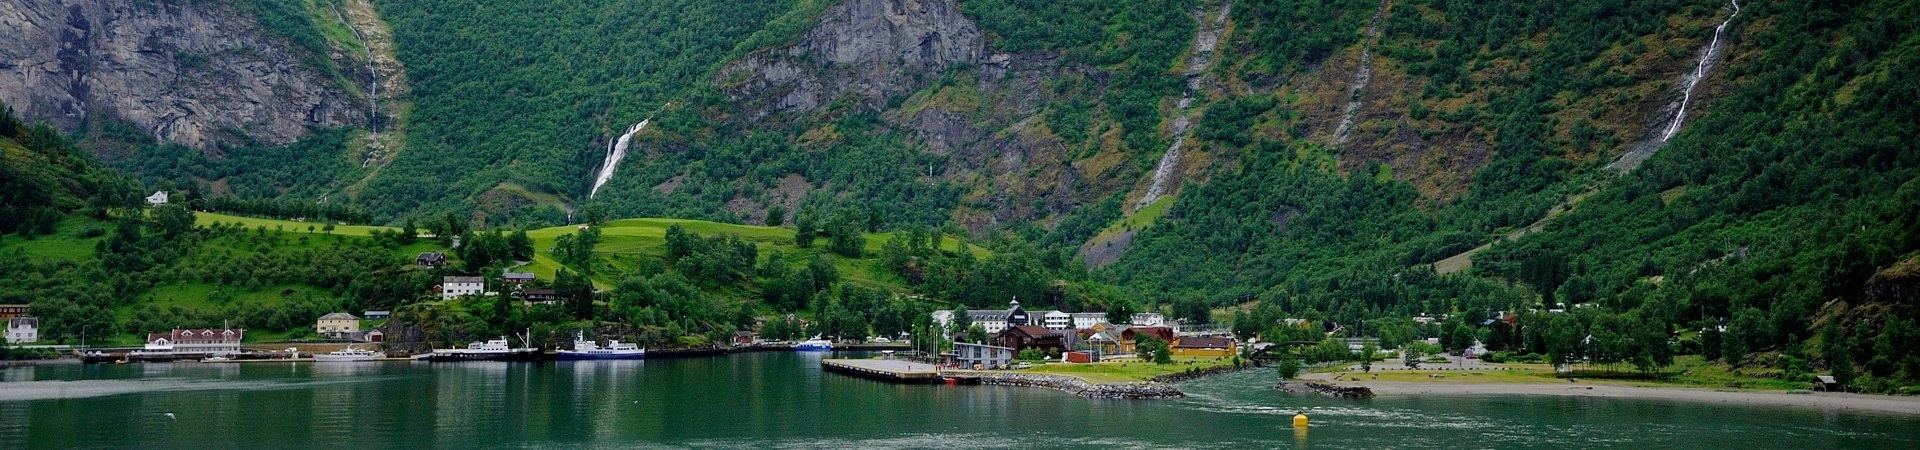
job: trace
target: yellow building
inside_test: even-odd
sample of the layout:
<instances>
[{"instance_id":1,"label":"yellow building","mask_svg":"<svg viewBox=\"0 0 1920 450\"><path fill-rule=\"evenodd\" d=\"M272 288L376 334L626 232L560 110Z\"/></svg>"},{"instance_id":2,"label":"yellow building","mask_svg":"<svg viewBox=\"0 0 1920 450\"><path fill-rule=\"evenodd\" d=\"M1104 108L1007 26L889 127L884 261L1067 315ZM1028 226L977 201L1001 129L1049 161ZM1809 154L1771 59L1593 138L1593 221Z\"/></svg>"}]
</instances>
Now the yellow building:
<instances>
[{"instance_id":1,"label":"yellow building","mask_svg":"<svg viewBox=\"0 0 1920 450\"><path fill-rule=\"evenodd\" d=\"M1170 346L1171 354L1178 356L1215 357L1225 357L1237 354L1237 345L1233 339L1224 337L1182 337L1175 340Z\"/></svg>"},{"instance_id":2,"label":"yellow building","mask_svg":"<svg viewBox=\"0 0 1920 450\"><path fill-rule=\"evenodd\" d=\"M360 319L348 313L338 312L328 314L319 318L316 325L316 333L323 336L341 337L350 334L356 334L360 332Z\"/></svg>"}]
</instances>

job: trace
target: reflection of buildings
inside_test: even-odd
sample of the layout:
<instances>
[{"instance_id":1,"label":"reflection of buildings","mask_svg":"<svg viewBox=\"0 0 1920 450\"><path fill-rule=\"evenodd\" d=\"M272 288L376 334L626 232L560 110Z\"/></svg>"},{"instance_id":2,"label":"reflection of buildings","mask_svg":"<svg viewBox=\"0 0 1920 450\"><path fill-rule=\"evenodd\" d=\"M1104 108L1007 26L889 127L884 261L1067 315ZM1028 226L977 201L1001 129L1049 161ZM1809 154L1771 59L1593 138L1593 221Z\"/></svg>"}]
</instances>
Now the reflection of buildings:
<instances>
[{"instance_id":1,"label":"reflection of buildings","mask_svg":"<svg viewBox=\"0 0 1920 450\"><path fill-rule=\"evenodd\" d=\"M455 448L470 445L474 436L507 431L498 429L502 425L521 422L518 418L509 421L505 415L517 413L508 411L509 369L514 363L495 361L475 361L432 365L436 393L434 413L434 435L448 440L429 444L428 447ZM528 394L523 388L518 394Z\"/></svg>"}]
</instances>

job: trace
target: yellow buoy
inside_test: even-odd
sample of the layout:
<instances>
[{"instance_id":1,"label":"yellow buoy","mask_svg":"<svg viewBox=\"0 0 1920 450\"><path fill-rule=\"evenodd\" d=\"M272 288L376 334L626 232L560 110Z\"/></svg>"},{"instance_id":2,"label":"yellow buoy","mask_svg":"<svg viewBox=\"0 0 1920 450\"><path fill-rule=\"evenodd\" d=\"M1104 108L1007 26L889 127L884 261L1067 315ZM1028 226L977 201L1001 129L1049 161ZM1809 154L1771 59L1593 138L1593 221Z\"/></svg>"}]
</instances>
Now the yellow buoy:
<instances>
[{"instance_id":1,"label":"yellow buoy","mask_svg":"<svg viewBox=\"0 0 1920 450\"><path fill-rule=\"evenodd\" d=\"M1295 415L1292 420L1293 427L1303 429L1308 427L1309 418L1302 412Z\"/></svg>"}]
</instances>

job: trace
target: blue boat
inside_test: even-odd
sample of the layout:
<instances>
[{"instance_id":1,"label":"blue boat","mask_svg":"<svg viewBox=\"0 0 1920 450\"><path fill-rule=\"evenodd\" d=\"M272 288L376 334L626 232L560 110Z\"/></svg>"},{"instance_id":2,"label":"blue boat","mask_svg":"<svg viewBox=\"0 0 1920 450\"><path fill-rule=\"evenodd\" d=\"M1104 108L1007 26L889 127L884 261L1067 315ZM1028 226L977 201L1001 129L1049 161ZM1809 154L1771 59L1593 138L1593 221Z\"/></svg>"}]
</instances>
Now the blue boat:
<instances>
[{"instance_id":1,"label":"blue boat","mask_svg":"<svg viewBox=\"0 0 1920 450\"><path fill-rule=\"evenodd\" d=\"M793 348L797 351L833 351L833 346L831 341L823 339L819 336L815 336L814 338L795 344Z\"/></svg>"},{"instance_id":2,"label":"blue boat","mask_svg":"<svg viewBox=\"0 0 1920 450\"><path fill-rule=\"evenodd\" d=\"M577 332L573 350L560 350L556 352L559 360L611 360L644 359L646 350L633 343L622 343L616 340L610 340L609 345L602 347L593 341L585 339L583 333Z\"/></svg>"}]
</instances>

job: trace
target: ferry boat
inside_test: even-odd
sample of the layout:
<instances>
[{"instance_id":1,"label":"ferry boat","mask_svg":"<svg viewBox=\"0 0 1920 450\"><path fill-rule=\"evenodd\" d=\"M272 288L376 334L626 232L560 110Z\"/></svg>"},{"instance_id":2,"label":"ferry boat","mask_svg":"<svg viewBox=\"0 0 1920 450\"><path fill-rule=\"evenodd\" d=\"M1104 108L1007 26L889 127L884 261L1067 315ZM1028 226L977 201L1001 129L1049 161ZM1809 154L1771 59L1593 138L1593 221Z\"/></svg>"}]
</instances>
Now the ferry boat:
<instances>
[{"instance_id":1,"label":"ferry boat","mask_svg":"<svg viewBox=\"0 0 1920 450\"><path fill-rule=\"evenodd\" d=\"M362 350L349 347L349 348L333 352L321 354L314 354L313 359L317 362L353 362L372 361L384 357L384 354L368 350Z\"/></svg>"},{"instance_id":2,"label":"ferry boat","mask_svg":"<svg viewBox=\"0 0 1920 450\"><path fill-rule=\"evenodd\" d=\"M472 342L466 348L448 349L433 349L431 361L537 361L541 356L539 350L535 348L511 348L505 336L483 342Z\"/></svg>"},{"instance_id":3,"label":"ferry boat","mask_svg":"<svg viewBox=\"0 0 1920 450\"><path fill-rule=\"evenodd\" d=\"M794 344L793 348L797 351L831 351L833 348L831 341L823 339L817 335L811 339Z\"/></svg>"},{"instance_id":4,"label":"ferry boat","mask_svg":"<svg viewBox=\"0 0 1920 450\"><path fill-rule=\"evenodd\" d=\"M646 350L633 343L622 343L616 340L609 340L609 344L605 347L599 346L595 341L584 339L584 332L577 332L572 350L557 350L557 357L562 360L598 360L621 359L643 359L646 354Z\"/></svg>"}]
</instances>

